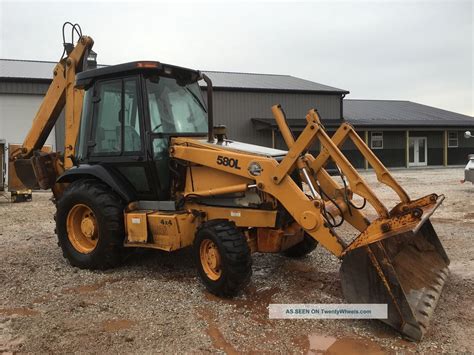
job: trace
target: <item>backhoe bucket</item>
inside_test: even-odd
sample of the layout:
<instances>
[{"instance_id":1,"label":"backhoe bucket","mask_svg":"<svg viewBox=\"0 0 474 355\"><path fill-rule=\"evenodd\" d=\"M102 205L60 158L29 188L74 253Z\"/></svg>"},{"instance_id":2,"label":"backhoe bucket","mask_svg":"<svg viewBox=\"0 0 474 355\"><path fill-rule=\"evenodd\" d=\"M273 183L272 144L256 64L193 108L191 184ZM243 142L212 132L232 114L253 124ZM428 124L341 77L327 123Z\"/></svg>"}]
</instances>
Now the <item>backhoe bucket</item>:
<instances>
[{"instance_id":1,"label":"backhoe bucket","mask_svg":"<svg viewBox=\"0 0 474 355\"><path fill-rule=\"evenodd\" d=\"M16 175L21 183L28 189L38 189L39 187L37 179L32 164L31 159L18 159L14 161L14 164L10 168L14 168Z\"/></svg>"},{"instance_id":2,"label":"backhoe bucket","mask_svg":"<svg viewBox=\"0 0 474 355\"><path fill-rule=\"evenodd\" d=\"M414 229L352 250L345 255L341 268L341 277L343 293L347 300L352 303L380 303L388 305L388 318L383 321L413 340L421 340L428 327L430 318L435 308L448 275L449 260L430 221L426 219L422 225Z\"/></svg>"}]
</instances>

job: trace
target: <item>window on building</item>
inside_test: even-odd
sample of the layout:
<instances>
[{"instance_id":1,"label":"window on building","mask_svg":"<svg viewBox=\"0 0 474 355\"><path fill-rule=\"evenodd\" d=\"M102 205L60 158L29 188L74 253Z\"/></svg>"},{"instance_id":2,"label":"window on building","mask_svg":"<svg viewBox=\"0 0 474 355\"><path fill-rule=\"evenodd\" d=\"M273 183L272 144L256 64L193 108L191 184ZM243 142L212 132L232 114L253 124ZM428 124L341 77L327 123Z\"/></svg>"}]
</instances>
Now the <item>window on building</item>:
<instances>
[{"instance_id":1,"label":"window on building","mask_svg":"<svg viewBox=\"0 0 474 355\"><path fill-rule=\"evenodd\" d=\"M371 132L371 149L383 149L383 132Z\"/></svg>"},{"instance_id":2,"label":"window on building","mask_svg":"<svg viewBox=\"0 0 474 355\"><path fill-rule=\"evenodd\" d=\"M450 148L454 148L458 147L458 132L448 132L448 147Z\"/></svg>"}]
</instances>

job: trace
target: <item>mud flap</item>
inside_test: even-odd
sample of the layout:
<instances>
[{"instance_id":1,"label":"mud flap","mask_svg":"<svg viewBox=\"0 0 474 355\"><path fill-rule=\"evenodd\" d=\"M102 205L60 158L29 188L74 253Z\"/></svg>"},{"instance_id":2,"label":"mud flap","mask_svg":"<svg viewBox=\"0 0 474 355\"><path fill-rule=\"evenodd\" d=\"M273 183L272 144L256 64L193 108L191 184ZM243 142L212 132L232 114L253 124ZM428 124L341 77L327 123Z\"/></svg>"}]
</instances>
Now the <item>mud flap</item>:
<instances>
[{"instance_id":1,"label":"mud flap","mask_svg":"<svg viewBox=\"0 0 474 355\"><path fill-rule=\"evenodd\" d=\"M421 340L428 327L429 321L437 304L443 287L449 272L448 268L449 260L429 219L418 229L406 232L353 250L346 254L342 262L341 271L342 288L345 298L352 303L383 303L388 305L388 318L383 321L398 330L407 337L416 340Z\"/></svg>"}]
</instances>

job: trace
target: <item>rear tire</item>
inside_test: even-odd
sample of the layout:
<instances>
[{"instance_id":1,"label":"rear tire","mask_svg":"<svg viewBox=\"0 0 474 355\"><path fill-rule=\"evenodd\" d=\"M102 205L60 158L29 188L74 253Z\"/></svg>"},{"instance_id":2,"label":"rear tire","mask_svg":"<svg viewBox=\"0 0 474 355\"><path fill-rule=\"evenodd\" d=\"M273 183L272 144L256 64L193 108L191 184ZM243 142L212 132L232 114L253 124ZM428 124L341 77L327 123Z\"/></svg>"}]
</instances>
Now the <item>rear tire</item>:
<instances>
[{"instance_id":1,"label":"rear tire","mask_svg":"<svg viewBox=\"0 0 474 355\"><path fill-rule=\"evenodd\" d=\"M213 294L222 297L232 297L236 295L249 283L252 272L252 264L251 253L245 237L242 232L237 229L234 223L226 220L212 220L203 224L197 232L194 242L194 256L200 278L208 290Z\"/></svg>"},{"instance_id":2,"label":"rear tire","mask_svg":"<svg viewBox=\"0 0 474 355\"><path fill-rule=\"evenodd\" d=\"M285 256L292 258L301 258L309 254L317 248L318 242L312 238L312 237L305 233L304 235L304 239L302 241L295 245L289 248L281 253Z\"/></svg>"},{"instance_id":3,"label":"rear tire","mask_svg":"<svg viewBox=\"0 0 474 355\"><path fill-rule=\"evenodd\" d=\"M117 265L122 261L124 235L123 204L119 197L106 185L96 180L88 179L81 179L70 184L64 192L57 205L56 226L58 241L64 256L73 266L83 269L107 269Z\"/></svg>"}]
</instances>

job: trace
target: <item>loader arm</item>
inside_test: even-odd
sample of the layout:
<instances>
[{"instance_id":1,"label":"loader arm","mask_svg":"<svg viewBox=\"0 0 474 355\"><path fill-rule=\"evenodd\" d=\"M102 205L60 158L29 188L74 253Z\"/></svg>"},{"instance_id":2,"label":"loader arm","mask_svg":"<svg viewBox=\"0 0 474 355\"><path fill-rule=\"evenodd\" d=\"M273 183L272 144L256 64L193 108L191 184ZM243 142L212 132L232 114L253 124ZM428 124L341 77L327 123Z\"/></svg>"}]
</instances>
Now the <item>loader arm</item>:
<instances>
[{"instance_id":1,"label":"loader arm","mask_svg":"<svg viewBox=\"0 0 474 355\"><path fill-rule=\"evenodd\" d=\"M347 123L343 123L337 130L332 138L333 142L337 147L341 147L348 138L350 139L368 162L374 169L378 180L379 181L392 188L398 195L402 202L406 203L410 202L410 198L406 192L392 176L386 168L355 131L351 125ZM327 150L323 150L311 164L312 169L318 172L331 156ZM317 117L319 119L315 111L311 111L310 115Z\"/></svg>"},{"instance_id":2,"label":"loader arm","mask_svg":"<svg viewBox=\"0 0 474 355\"><path fill-rule=\"evenodd\" d=\"M172 142L171 157L230 173L255 180L258 189L275 197L302 227L331 252L337 256L341 255L344 249L344 244L323 220L320 211L320 204L311 200L288 175L278 184L274 183L273 176L279 165L273 158L235 152L225 151L225 156L238 161L242 169L237 169L217 163L224 151L211 144L190 138L174 138ZM258 164L261 168L262 173L258 176L252 176L247 168L252 164Z\"/></svg>"},{"instance_id":3,"label":"loader arm","mask_svg":"<svg viewBox=\"0 0 474 355\"><path fill-rule=\"evenodd\" d=\"M78 133L80 120L83 97L83 90L74 88L75 76L82 64L84 57L93 45L92 37L82 36L68 56L60 61L53 70L53 79L50 85L39 109L34 119L31 127L21 147L11 154L12 160L21 159L28 159L32 157L34 151L41 149L52 130L63 108L65 108L65 142L64 159L63 163L65 169L70 168L73 164L70 156L74 156L74 149Z\"/></svg>"},{"instance_id":4,"label":"loader arm","mask_svg":"<svg viewBox=\"0 0 474 355\"><path fill-rule=\"evenodd\" d=\"M424 207L421 204L401 215L391 217L388 210L327 134L311 110L308 115L308 123L295 142L291 135L285 134L290 149L284 159L278 163L275 159L225 150L225 156L238 162L242 169L236 169L219 163L219 156L222 156L224 149L211 143L199 141L191 138L173 138L170 151L171 157L255 180L258 189L275 197L305 230L337 257L341 257L349 251L415 228L422 223L422 214L426 211L419 209L423 207L427 212L434 211L437 200L430 200ZM309 154L304 154L317 139L348 178L350 186L353 192L365 198L379 214L379 218L371 223L357 210L350 210L341 190L339 198L333 198L343 215L350 217L346 220L362 233L348 245L344 242L324 219L322 212L326 202L314 189L314 182L320 178L319 184L327 186L336 196L338 190L337 185L323 168L317 175L312 169L309 163L314 163L314 158ZM290 176L296 167L303 172L303 179L313 192L312 198L308 197ZM261 166L261 174L253 176L248 168L255 163ZM274 113L280 109L274 105ZM282 133L286 131L283 125Z\"/></svg>"}]
</instances>

